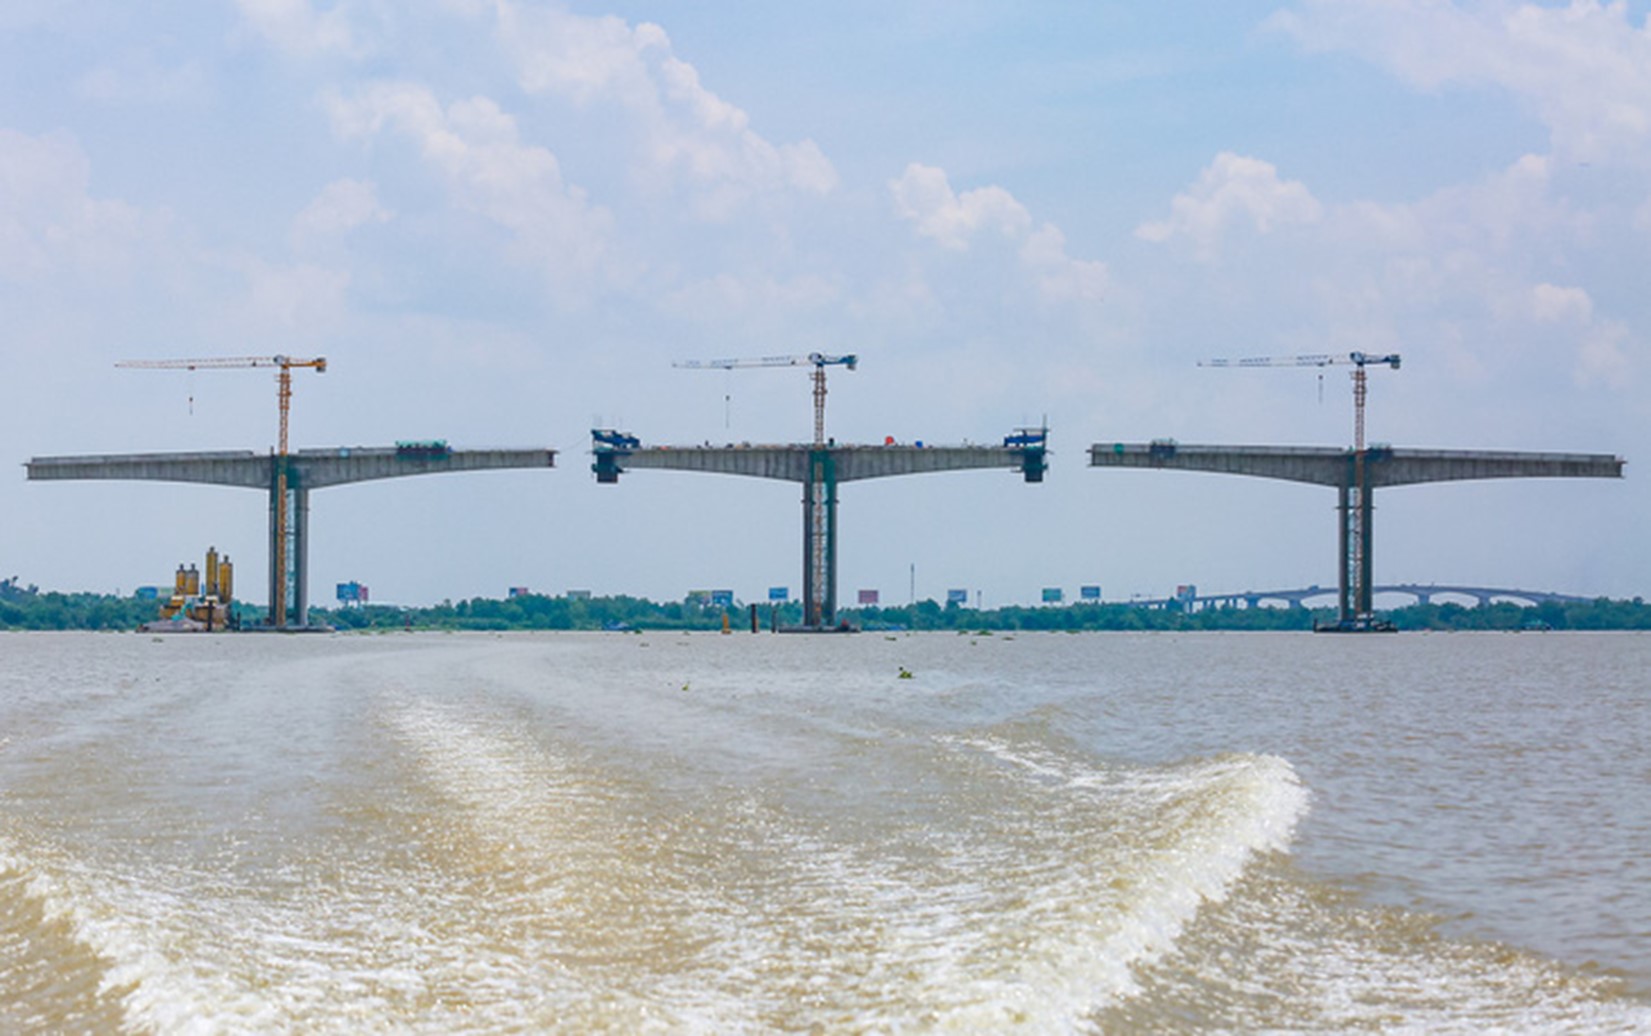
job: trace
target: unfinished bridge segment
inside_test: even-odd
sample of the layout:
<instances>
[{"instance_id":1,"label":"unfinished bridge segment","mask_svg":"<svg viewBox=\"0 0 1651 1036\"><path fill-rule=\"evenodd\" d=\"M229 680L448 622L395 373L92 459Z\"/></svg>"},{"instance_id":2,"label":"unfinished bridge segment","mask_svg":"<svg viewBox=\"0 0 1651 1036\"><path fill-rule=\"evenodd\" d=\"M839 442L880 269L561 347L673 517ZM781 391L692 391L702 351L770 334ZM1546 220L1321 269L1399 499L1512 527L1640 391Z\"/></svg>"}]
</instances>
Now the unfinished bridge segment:
<instances>
[{"instance_id":1,"label":"unfinished bridge segment","mask_svg":"<svg viewBox=\"0 0 1651 1036\"><path fill-rule=\"evenodd\" d=\"M251 451L227 451L40 457L26 463L29 480L143 480L209 484L262 490L270 493L270 615L288 619L279 629L308 626L308 497L311 490L371 480L426 474L499 469L554 467L555 451L548 448L456 450L438 441L399 444L392 447L342 447L300 450L285 457ZM277 549L279 498L284 481L289 519L285 549ZM285 557L285 572L278 571L279 559Z\"/></svg>"},{"instance_id":2,"label":"unfinished bridge segment","mask_svg":"<svg viewBox=\"0 0 1651 1036\"><path fill-rule=\"evenodd\" d=\"M797 482L803 484L803 630L830 630L836 623L837 485L845 482L937 472L1005 467L1022 473L1025 482L1041 482L1047 466L1046 429L1025 430L1005 438L1004 445L927 446L923 445L812 445L644 446L633 436L611 430L593 429L594 470L598 483L616 483L622 472L646 469L704 472Z\"/></svg>"},{"instance_id":3,"label":"unfinished bridge segment","mask_svg":"<svg viewBox=\"0 0 1651 1036\"><path fill-rule=\"evenodd\" d=\"M1339 590L1337 631L1361 631L1377 627L1373 615L1372 538L1373 492L1374 488L1444 481L1542 477L1621 478L1624 460L1614 455L1503 451L1412 449L1379 445L1355 450L1321 447L1187 445L1167 439L1146 443L1096 443L1090 449L1090 466L1202 471L1287 480L1337 488L1339 499Z\"/></svg>"}]
</instances>

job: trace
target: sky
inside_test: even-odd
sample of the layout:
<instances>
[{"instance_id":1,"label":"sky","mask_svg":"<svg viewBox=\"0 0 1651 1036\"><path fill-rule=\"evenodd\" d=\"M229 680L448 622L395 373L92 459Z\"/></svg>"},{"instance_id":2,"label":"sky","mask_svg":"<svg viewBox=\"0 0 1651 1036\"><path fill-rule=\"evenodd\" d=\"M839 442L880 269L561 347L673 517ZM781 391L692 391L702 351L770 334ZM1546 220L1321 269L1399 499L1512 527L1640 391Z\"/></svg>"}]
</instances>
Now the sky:
<instances>
[{"instance_id":1,"label":"sky","mask_svg":"<svg viewBox=\"0 0 1651 1036\"><path fill-rule=\"evenodd\" d=\"M271 372L121 370L121 359L275 355L328 358L328 372L294 371L293 448L447 439L455 448L552 446L556 469L397 479L312 494L310 577L316 605L350 579L392 604L579 589L668 600L723 587L750 601L801 583L800 486L650 470L599 487L589 470L592 426L620 426L651 444L808 441L813 417L806 369L679 370L676 360L855 352L859 369L829 371L828 432L840 442L994 442L1017 426L1049 422L1052 467L1040 486L1002 469L854 483L841 490L839 596L876 588L890 604L964 589L986 606L1037 602L1042 588L1100 585L1105 599L1335 584L1335 493L1319 487L1212 474L1089 469L1090 444L1170 438L1187 443L1349 446L1353 410L1348 368L1225 370L1198 366L1206 358L1397 351L1403 368L1369 371L1368 438L1395 446L1609 453L1629 460L1624 480L1494 480L1385 489L1376 495L1374 579L1633 597L1651 590L1644 463L1651 462L1651 3L1406 0L1232 0L1170 4L845 0L830 5L548 0L6 0L0 21L0 442L14 467L0 482L0 574L50 589L130 592L217 548L236 561L240 596L265 600L267 497L244 489L134 482L28 482L31 456L272 447L278 420Z\"/></svg>"}]
</instances>

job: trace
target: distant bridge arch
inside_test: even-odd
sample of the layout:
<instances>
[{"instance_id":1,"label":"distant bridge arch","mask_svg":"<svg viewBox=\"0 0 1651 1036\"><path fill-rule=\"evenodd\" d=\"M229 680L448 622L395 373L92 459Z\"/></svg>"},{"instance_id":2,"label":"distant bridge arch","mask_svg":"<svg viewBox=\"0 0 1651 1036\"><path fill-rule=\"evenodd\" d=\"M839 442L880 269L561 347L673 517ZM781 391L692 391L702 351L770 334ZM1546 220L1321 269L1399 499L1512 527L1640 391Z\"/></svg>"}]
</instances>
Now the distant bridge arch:
<instances>
[{"instance_id":1,"label":"distant bridge arch","mask_svg":"<svg viewBox=\"0 0 1651 1036\"><path fill-rule=\"evenodd\" d=\"M1587 597L1550 591L1482 587L1454 584L1399 583L1372 586L1372 596L1391 594L1407 595L1417 604L1437 603L1436 599L1442 596L1470 598L1478 607L1500 600L1507 600L1531 606L1549 603L1578 603L1592 600ZM1237 592L1201 595L1188 598L1166 598L1138 599L1131 603L1144 607L1159 608L1177 605L1195 610L1212 607L1251 608L1281 604L1287 607L1310 607L1309 603L1320 598L1338 599L1340 588L1313 585L1303 588Z\"/></svg>"}]
</instances>

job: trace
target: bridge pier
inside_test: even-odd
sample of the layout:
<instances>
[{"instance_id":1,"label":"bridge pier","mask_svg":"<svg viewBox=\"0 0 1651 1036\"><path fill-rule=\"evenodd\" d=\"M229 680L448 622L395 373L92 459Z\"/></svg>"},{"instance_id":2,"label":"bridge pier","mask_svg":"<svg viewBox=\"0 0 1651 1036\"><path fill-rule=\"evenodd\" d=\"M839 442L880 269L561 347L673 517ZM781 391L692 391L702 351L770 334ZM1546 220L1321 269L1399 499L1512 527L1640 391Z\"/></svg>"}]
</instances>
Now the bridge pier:
<instances>
[{"instance_id":1,"label":"bridge pier","mask_svg":"<svg viewBox=\"0 0 1651 1036\"><path fill-rule=\"evenodd\" d=\"M826 631L835 628L837 607L838 484L860 480L935 472L1006 467L1021 473L1025 482L1041 482L1047 466L1046 430L1010 436L1002 446L846 445L842 444L645 447L632 435L612 429L592 429L595 476L600 484L615 484L626 471L641 468L723 474L796 482L803 486L803 631Z\"/></svg>"},{"instance_id":2,"label":"bridge pier","mask_svg":"<svg viewBox=\"0 0 1651 1036\"><path fill-rule=\"evenodd\" d=\"M1338 492L1338 623L1323 628L1338 631L1364 631L1384 628L1373 616L1373 494L1374 488L1430 482L1500 478L1555 477L1621 478L1624 461L1612 455L1453 450L1396 449L1385 445L1360 450L1314 447L1181 445L1169 439L1146 443L1098 443L1091 446L1091 466L1177 469L1262 477L1334 487Z\"/></svg>"},{"instance_id":3,"label":"bridge pier","mask_svg":"<svg viewBox=\"0 0 1651 1036\"><path fill-rule=\"evenodd\" d=\"M804 482L803 509L804 584L803 588L804 626L813 628L834 626L837 606L837 512L838 498L834 459L829 449L816 449L809 453L809 478Z\"/></svg>"},{"instance_id":4,"label":"bridge pier","mask_svg":"<svg viewBox=\"0 0 1651 1036\"><path fill-rule=\"evenodd\" d=\"M1373 614L1372 536L1373 494L1365 483L1365 467L1362 456L1357 455L1351 459L1347 482L1338 487L1340 520L1339 525L1339 584L1338 607L1339 622L1344 625L1370 621Z\"/></svg>"},{"instance_id":5,"label":"bridge pier","mask_svg":"<svg viewBox=\"0 0 1651 1036\"><path fill-rule=\"evenodd\" d=\"M297 484L295 474L289 473L286 507L288 526L285 544L281 542L279 507L280 493L278 486L272 486L270 493L268 543L270 624L278 626L294 625L301 628L308 625L308 554L309 490Z\"/></svg>"},{"instance_id":6,"label":"bridge pier","mask_svg":"<svg viewBox=\"0 0 1651 1036\"><path fill-rule=\"evenodd\" d=\"M309 492L314 489L377 479L443 472L554 466L555 450L544 449L452 450L443 441L390 447L341 447L298 451L283 458L246 451L77 456L35 458L26 463L29 480L148 480L220 485L261 490L269 494L269 625L281 630L308 626ZM283 481L288 530L284 543L279 534Z\"/></svg>"}]
</instances>

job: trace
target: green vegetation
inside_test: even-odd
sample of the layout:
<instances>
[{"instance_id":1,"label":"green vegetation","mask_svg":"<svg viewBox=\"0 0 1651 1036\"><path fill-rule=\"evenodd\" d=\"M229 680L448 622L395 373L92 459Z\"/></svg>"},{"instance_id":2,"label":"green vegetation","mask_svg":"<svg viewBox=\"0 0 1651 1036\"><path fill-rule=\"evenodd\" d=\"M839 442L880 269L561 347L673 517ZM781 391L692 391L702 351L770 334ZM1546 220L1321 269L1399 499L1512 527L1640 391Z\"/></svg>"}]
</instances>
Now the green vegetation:
<instances>
[{"instance_id":1,"label":"green vegetation","mask_svg":"<svg viewBox=\"0 0 1651 1036\"><path fill-rule=\"evenodd\" d=\"M0 580L0 629L71 630L135 629L139 625L158 616L158 604L154 600L90 593L41 592L36 586L19 587L15 578Z\"/></svg>"},{"instance_id":2,"label":"green vegetation","mask_svg":"<svg viewBox=\"0 0 1651 1036\"><path fill-rule=\"evenodd\" d=\"M725 609L690 600L664 604L626 596L581 598L528 594L501 600L480 598L425 607L403 608L369 605L360 608L310 609L311 621L346 629L566 630L637 629L721 629ZM728 610L730 624L737 629L745 621L743 610Z\"/></svg>"},{"instance_id":3,"label":"green vegetation","mask_svg":"<svg viewBox=\"0 0 1651 1036\"><path fill-rule=\"evenodd\" d=\"M692 598L676 603L658 603L635 597L554 597L530 594L501 600L482 598L407 609L372 604L361 608L311 609L311 621L347 630L483 630L720 629L725 621L734 630L749 629L749 608L743 602L727 609ZM1078 604L1066 606L1017 606L980 610L926 600L909 606L842 609L838 618L862 629L944 631L1010 630L1081 631L1310 630L1316 621L1333 621L1334 610L1295 608L1214 608L1191 612L1141 608L1125 604ZM1506 601L1475 608L1452 603L1409 606L1380 613L1403 630L1651 630L1651 607L1638 597L1630 601L1599 600L1523 607ZM0 580L0 629L51 630L130 630L158 616L157 601L103 594L43 592L33 585L22 587L13 579ZM799 603L781 605L777 622L787 626L801 621ZM237 604L243 624L260 623L263 609ZM775 620L766 601L758 605L759 622L765 629Z\"/></svg>"}]
</instances>

